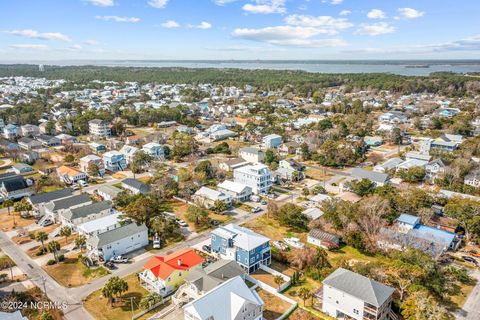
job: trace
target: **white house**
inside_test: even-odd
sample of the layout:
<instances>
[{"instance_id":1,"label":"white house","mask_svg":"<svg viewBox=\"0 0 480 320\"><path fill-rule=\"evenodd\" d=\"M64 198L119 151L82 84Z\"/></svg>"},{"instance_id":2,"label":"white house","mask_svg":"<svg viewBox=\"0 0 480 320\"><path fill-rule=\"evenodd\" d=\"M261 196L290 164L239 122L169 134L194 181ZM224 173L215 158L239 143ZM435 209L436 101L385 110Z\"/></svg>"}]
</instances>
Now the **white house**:
<instances>
[{"instance_id":1,"label":"white house","mask_svg":"<svg viewBox=\"0 0 480 320\"><path fill-rule=\"evenodd\" d=\"M95 220L106 216L112 214L114 210L113 210L109 201L102 201L74 208L71 208L60 213L59 215L59 219L62 225L68 226L75 231L77 225L82 224L86 222Z\"/></svg>"},{"instance_id":2,"label":"white house","mask_svg":"<svg viewBox=\"0 0 480 320\"><path fill-rule=\"evenodd\" d=\"M88 256L95 259L106 261L115 256L123 255L148 245L148 228L143 224L138 225L137 223L132 222L122 226L93 236L87 240L87 244Z\"/></svg>"},{"instance_id":3,"label":"white house","mask_svg":"<svg viewBox=\"0 0 480 320\"><path fill-rule=\"evenodd\" d=\"M58 168L57 169L57 174L61 180L67 184L72 184L76 183L81 180L85 181L88 177L86 173L79 170L75 168L67 166L62 166Z\"/></svg>"},{"instance_id":4,"label":"white house","mask_svg":"<svg viewBox=\"0 0 480 320\"><path fill-rule=\"evenodd\" d=\"M254 194L261 194L268 193L272 185L272 176L271 172L268 167L262 164L258 164L254 165L250 165L238 168L234 170L234 182L249 186Z\"/></svg>"},{"instance_id":5,"label":"white house","mask_svg":"<svg viewBox=\"0 0 480 320\"><path fill-rule=\"evenodd\" d=\"M116 187L108 185L102 185L98 187L95 192L100 196L101 196L103 200L112 201L118 196L118 194L122 192L122 190Z\"/></svg>"},{"instance_id":6,"label":"white house","mask_svg":"<svg viewBox=\"0 0 480 320\"><path fill-rule=\"evenodd\" d=\"M323 291L321 296L316 296L322 300L322 311L333 318L342 319L346 318L359 320L368 319L387 320L392 319L391 303L394 289L383 284L351 271L341 268L339 268L323 280Z\"/></svg>"},{"instance_id":7,"label":"white house","mask_svg":"<svg viewBox=\"0 0 480 320\"><path fill-rule=\"evenodd\" d=\"M231 320L235 320L239 319L246 320L263 320L263 312L262 310L264 303L256 291L249 288L245 283L241 276L238 276L226 281L203 295L199 298L187 304L183 307L185 320L210 320L214 319Z\"/></svg>"},{"instance_id":8,"label":"white house","mask_svg":"<svg viewBox=\"0 0 480 320\"><path fill-rule=\"evenodd\" d=\"M89 121L89 133L94 136L101 137L108 137L111 135L111 131L108 122L102 120L96 119Z\"/></svg>"},{"instance_id":9,"label":"white house","mask_svg":"<svg viewBox=\"0 0 480 320\"><path fill-rule=\"evenodd\" d=\"M234 200L239 201L247 201L249 200L251 195L252 195L252 191L251 187L247 186L246 185L229 180L225 180L217 186L219 190L226 194L229 194Z\"/></svg>"},{"instance_id":10,"label":"white house","mask_svg":"<svg viewBox=\"0 0 480 320\"><path fill-rule=\"evenodd\" d=\"M211 208L214 207L216 201L220 201L224 202L228 206L230 206L232 202L232 197L228 194L203 186L197 191L195 193L192 197L195 203L196 203L207 208Z\"/></svg>"},{"instance_id":11,"label":"white house","mask_svg":"<svg viewBox=\"0 0 480 320\"><path fill-rule=\"evenodd\" d=\"M464 184L477 188L480 187L480 170L476 170L467 174L464 178Z\"/></svg>"},{"instance_id":12,"label":"white house","mask_svg":"<svg viewBox=\"0 0 480 320\"><path fill-rule=\"evenodd\" d=\"M103 159L96 155L91 154L81 158L79 164L80 170L88 174L91 170L92 167L95 166L98 168L98 174L102 177L105 173L105 167L103 161Z\"/></svg>"},{"instance_id":13,"label":"white house","mask_svg":"<svg viewBox=\"0 0 480 320\"><path fill-rule=\"evenodd\" d=\"M128 145L124 145L119 151L120 153L124 155L125 161L126 159L127 164L130 164L133 160L135 156L139 150L137 147L132 146Z\"/></svg>"},{"instance_id":14,"label":"white house","mask_svg":"<svg viewBox=\"0 0 480 320\"><path fill-rule=\"evenodd\" d=\"M115 229L121 226L120 221L121 223L121 217L122 213L117 212L115 213L106 215L106 216L79 224L76 228L79 233L80 234L84 235L88 238L99 234L105 232Z\"/></svg>"},{"instance_id":15,"label":"white house","mask_svg":"<svg viewBox=\"0 0 480 320\"><path fill-rule=\"evenodd\" d=\"M141 181L136 179L131 178L127 178L122 181L122 187L127 190L133 194L144 194L149 192L150 191L150 187Z\"/></svg>"},{"instance_id":16,"label":"white house","mask_svg":"<svg viewBox=\"0 0 480 320\"><path fill-rule=\"evenodd\" d=\"M246 161L253 163L259 163L263 162L264 158L264 152L261 150L257 148L250 147L246 147L239 150L239 156Z\"/></svg>"},{"instance_id":17,"label":"white house","mask_svg":"<svg viewBox=\"0 0 480 320\"><path fill-rule=\"evenodd\" d=\"M271 148L275 148L281 145L283 141L281 136L277 134L271 134L266 136L262 138L263 146L268 149Z\"/></svg>"}]
</instances>

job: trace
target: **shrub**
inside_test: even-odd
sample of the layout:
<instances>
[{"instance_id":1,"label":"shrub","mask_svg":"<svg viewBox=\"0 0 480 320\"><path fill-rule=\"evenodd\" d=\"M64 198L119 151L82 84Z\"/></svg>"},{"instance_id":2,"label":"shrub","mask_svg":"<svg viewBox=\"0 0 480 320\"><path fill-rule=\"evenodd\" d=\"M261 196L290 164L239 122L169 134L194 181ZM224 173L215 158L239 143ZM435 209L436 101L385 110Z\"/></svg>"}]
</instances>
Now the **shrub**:
<instances>
[{"instance_id":1,"label":"shrub","mask_svg":"<svg viewBox=\"0 0 480 320\"><path fill-rule=\"evenodd\" d=\"M35 236L36 236L35 232L29 232L28 235L31 240L35 240Z\"/></svg>"},{"instance_id":2,"label":"shrub","mask_svg":"<svg viewBox=\"0 0 480 320\"><path fill-rule=\"evenodd\" d=\"M6 273L2 273L1 275L0 273L0 282L2 282L6 281L6 280L8 276Z\"/></svg>"},{"instance_id":3,"label":"shrub","mask_svg":"<svg viewBox=\"0 0 480 320\"><path fill-rule=\"evenodd\" d=\"M51 259L47 261L47 265L50 266L56 264L56 261L52 259Z\"/></svg>"},{"instance_id":4,"label":"shrub","mask_svg":"<svg viewBox=\"0 0 480 320\"><path fill-rule=\"evenodd\" d=\"M36 253L35 255L37 256L41 256L45 254L45 250L44 252L43 248L40 248Z\"/></svg>"},{"instance_id":5,"label":"shrub","mask_svg":"<svg viewBox=\"0 0 480 320\"><path fill-rule=\"evenodd\" d=\"M65 260L65 256L62 254L63 255L59 255L58 260L60 261L64 261Z\"/></svg>"}]
</instances>

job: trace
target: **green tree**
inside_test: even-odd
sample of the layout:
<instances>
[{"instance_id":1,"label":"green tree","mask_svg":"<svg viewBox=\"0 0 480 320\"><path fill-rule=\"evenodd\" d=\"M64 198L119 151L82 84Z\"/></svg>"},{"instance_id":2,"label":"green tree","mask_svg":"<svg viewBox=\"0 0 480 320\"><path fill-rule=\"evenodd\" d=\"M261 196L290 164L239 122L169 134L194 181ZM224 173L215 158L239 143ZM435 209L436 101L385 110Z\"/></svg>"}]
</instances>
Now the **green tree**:
<instances>
[{"instance_id":1,"label":"green tree","mask_svg":"<svg viewBox=\"0 0 480 320\"><path fill-rule=\"evenodd\" d=\"M65 237L65 242L67 243L68 241L68 237L72 234L72 230L69 226L65 226L60 229L60 236L61 236Z\"/></svg>"},{"instance_id":2,"label":"green tree","mask_svg":"<svg viewBox=\"0 0 480 320\"><path fill-rule=\"evenodd\" d=\"M214 211L217 213L221 213L227 210L228 208L228 206L224 201L218 200L217 199L214 203L213 210Z\"/></svg>"},{"instance_id":3,"label":"green tree","mask_svg":"<svg viewBox=\"0 0 480 320\"><path fill-rule=\"evenodd\" d=\"M58 255L58 251L59 251L61 247L59 243L57 241L53 240L47 244L47 248L49 252L53 253L54 257L56 262L59 262Z\"/></svg>"},{"instance_id":4,"label":"green tree","mask_svg":"<svg viewBox=\"0 0 480 320\"><path fill-rule=\"evenodd\" d=\"M309 289L305 287L301 287L298 294L299 296L303 301L304 307L306 304L306 300L307 300L311 297L312 293Z\"/></svg>"},{"instance_id":5,"label":"green tree","mask_svg":"<svg viewBox=\"0 0 480 320\"><path fill-rule=\"evenodd\" d=\"M398 128L394 128L392 131L391 135L391 139L393 143L397 145L401 145L402 143L402 133L400 129Z\"/></svg>"},{"instance_id":6,"label":"green tree","mask_svg":"<svg viewBox=\"0 0 480 320\"><path fill-rule=\"evenodd\" d=\"M303 209L296 205L291 203L287 203L280 208L278 212L277 218L281 224L300 230L307 230L308 218L302 213Z\"/></svg>"},{"instance_id":7,"label":"green tree","mask_svg":"<svg viewBox=\"0 0 480 320\"><path fill-rule=\"evenodd\" d=\"M81 252L82 252L86 245L86 239L85 235L78 235L75 239L75 246L79 248L80 248Z\"/></svg>"},{"instance_id":8,"label":"green tree","mask_svg":"<svg viewBox=\"0 0 480 320\"><path fill-rule=\"evenodd\" d=\"M88 170L88 175L94 177L100 176L100 170L99 166L95 163L93 163L89 165Z\"/></svg>"},{"instance_id":9,"label":"green tree","mask_svg":"<svg viewBox=\"0 0 480 320\"><path fill-rule=\"evenodd\" d=\"M284 283L284 279L279 275L276 275L273 280L274 280L275 284L277 284L278 288L278 290L283 283Z\"/></svg>"},{"instance_id":10,"label":"green tree","mask_svg":"<svg viewBox=\"0 0 480 320\"><path fill-rule=\"evenodd\" d=\"M451 198L448 202L444 207L444 211L445 215L451 218L456 219L458 224L462 227L465 233L465 240L467 244L471 240L472 236L476 237L480 237L480 203L476 201L470 199L458 198Z\"/></svg>"},{"instance_id":11,"label":"green tree","mask_svg":"<svg viewBox=\"0 0 480 320\"><path fill-rule=\"evenodd\" d=\"M420 167L416 166L418 167L412 167L405 170L400 170L398 174L404 181L412 183L423 181L425 177L426 173L424 167Z\"/></svg>"},{"instance_id":12,"label":"green tree","mask_svg":"<svg viewBox=\"0 0 480 320\"><path fill-rule=\"evenodd\" d=\"M10 215L10 209L14 204L13 200L9 199L8 199L4 201L3 206L4 207L6 207L8 211L8 215Z\"/></svg>"},{"instance_id":13,"label":"green tree","mask_svg":"<svg viewBox=\"0 0 480 320\"><path fill-rule=\"evenodd\" d=\"M368 179L363 178L365 179L357 180L353 180L345 183L345 186L353 192L361 196L365 196L374 192L375 188L375 183Z\"/></svg>"},{"instance_id":14,"label":"green tree","mask_svg":"<svg viewBox=\"0 0 480 320\"><path fill-rule=\"evenodd\" d=\"M200 225L204 223L208 220L208 211L198 206L193 205L189 205L187 209L186 216L188 221L193 222L197 225Z\"/></svg>"},{"instance_id":15,"label":"green tree","mask_svg":"<svg viewBox=\"0 0 480 320\"><path fill-rule=\"evenodd\" d=\"M47 233L43 231L38 231L35 236L35 240L41 242L42 247L42 251L45 252L45 247L44 243L47 239L48 241L48 235Z\"/></svg>"},{"instance_id":16,"label":"green tree","mask_svg":"<svg viewBox=\"0 0 480 320\"><path fill-rule=\"evenodd\" d=\"M140 306L145 309L147 309L151 307L162 300L162 298L158 293L154 292L150 292L150 293L143 297L141 301L140 302Z\"/></svg>"},{"instance_id":17,"label":"green tree","mask_svg":"<svg viewBox=\"0 0 480 320\"><path fill-rule=\"evenodd\" d=\"M274 164L278 165L279 160L277 156L273 150L271 149L269 149L265 151L264 161L266 165L272 165Z\"/></svg>"},{"instance_id":18,"label":"green tree","mask_svg":"<svg viewBox=\"0 0 480 320\"><path fill-rule=\"evenodd\" d=\"M69 163L74 162L75 160L75 159L74 155L70 154L66 155L64 158L64 162Z\"/></svg>"}]
</instances>

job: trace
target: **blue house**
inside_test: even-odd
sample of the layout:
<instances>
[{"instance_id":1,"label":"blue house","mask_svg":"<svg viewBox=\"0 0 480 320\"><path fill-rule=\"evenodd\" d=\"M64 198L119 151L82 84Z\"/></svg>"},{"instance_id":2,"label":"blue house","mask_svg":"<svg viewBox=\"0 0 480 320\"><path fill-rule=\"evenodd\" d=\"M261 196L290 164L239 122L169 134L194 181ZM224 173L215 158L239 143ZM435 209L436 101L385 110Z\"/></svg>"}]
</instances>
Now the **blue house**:
<instances>
[{"instance_id":1,"label":"blue house","mask_svg":"<svg viewBox=\"0 0 480 320\"><path fill-rule=\"evenodd\" d=\"M18 134L18 126L14 124L9 124L5 126L3 130L3 134L6 139L11 139L15 138Z\"/></svg>"},{"instance_id":2,"label":"blue house","mask_svg":"<svg viewBox=\"0 0 480 320\"><path fill-rule=\"evenodd\" d=\"M113 172L122 171L126 170L127 166L127 163L125 158L123 154L117 151L110 151L103 154L103 162L104 160L105 169L110 171Z\"/></svg>"},{"instance_id":3,"label":"blue house","mask_svg":"<svg viewBox=\"0 0 480 320\"><path fill-rule=\"evenodd\" d=\"M283 143L282 138L280 135L276 134L271 134L264 137L263 138L263 144L265 148L275 148L279 146Z\"/></svg>"},{"instance_id":4,"label":"blue house","mask_svg":"<svg viewBox=\"0 0 480 320\"><path fill-rule=\"evenodd\" d=\"M218 254L222 259L235 260L246 272L251 273L259 269L260 265L270 265L271 261L271 249L269 243L270 239L262 235L256 233L248 229L232 224L227 224L229 225L219 227L211 232L211 245L212 251Z\"/></svg>"}]
</instances>

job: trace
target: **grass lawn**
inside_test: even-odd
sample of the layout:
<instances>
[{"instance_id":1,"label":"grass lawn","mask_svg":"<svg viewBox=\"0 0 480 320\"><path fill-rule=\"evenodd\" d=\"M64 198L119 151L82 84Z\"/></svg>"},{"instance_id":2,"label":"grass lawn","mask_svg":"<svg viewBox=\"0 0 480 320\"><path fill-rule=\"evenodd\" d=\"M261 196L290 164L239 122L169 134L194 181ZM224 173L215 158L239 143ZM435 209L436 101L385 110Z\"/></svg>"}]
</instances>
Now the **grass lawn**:
<instances>
[{"instance_id":1,"label":"grass lawn","mask_svg":"<svg viewBox=\"0 0 480 320\"><path fill-rule=\"evenodd\" d=\"M80 262L77 255L70 257L66 257L64 261L54 265L50 266L44 266L43 269L61 285L67 287L73 287L80 286L86 284L92 280L98 278L102 277L111 273L103 267L93 268L87 268L84 264Z\"/></svg>"},{"instance_id":2,"label":"grass lawn","mask_svg":"<svg viewBox=\"0 0 480 320\"><path fill-rule=\"evenodd\" d=\"M70 244L75 241L75 240L77 233L74 233L68 237L68 239L64 238L66 237L55 238L55 240L59 243L62 248L65 246ZM39 248L41 247L41 243L39 241L38 245L31 248L26 252L30 257L35 258ZM49 240L44 243L46 248L48 244L48 243L54 240L49 238Z\"/></svg>"},{"instance_id":3,"label":"grass lawn","mask_svg":"<svg viewBox=\"0 0 480 320\"><path fill-rule=\"evenodd\" d=\"M19 213L13 212L13 208L11 208L11 212L9 216L8 213L4 213L0 214L0 225L2 230L5 231L9 231L13 229L13 219L15 219L17 229L19 227L24 227L33 223L35 223L35 219L31 218L22 218Z\"/></svg>"},{"instance_id":4,"label":"grass lawn","mask_svg":"<svg viewBox=\"0 0 480 320\"><path fill-rule=\"evenodd\" d=\"M42 187L41 192L43 193L55 191L62 189L63 189L65 188L55 185L51 185L53 186L46 186Z\"/></svg>"},{"instance_id":5,"label":"grass lawn","mask_svg":"<svg viewBox=\"0 0 480 320\"><path fill-rule=\"evenodd\" d=\"M140 177L136 179L146 184L150 181L151 178L148 176L142 176L144 177Z\"/></svg>"},{"instance_id":6,"label":"grass lawn","mask_svg":"<svg viewBox=\"0 0 480 320\"><path fill-rule=\"evenodd\" d=\"M197 232L203 231L209 228L203 227L199 229L193 222L189 222L186 217L187 209L189 205L185 203L178 201L169 202L169 206L171 206L171 209L179 219L186 221L188 224L190 229ZM209 217L218 221L222 224L227 223L233 220L232 216L218 214L210 210L209 211Z\"/></svg>"},{"instance_id":7,"label":"grass lawn","mask_svg":"<svg viewBox=\"0 0 480 320\"><path fill-rule=\"evenodd\" d=\"M451 299L453 309L454 308L461 308L464 304L468 297L472 291L475 285L476 284L462 284L460 288L460 290L457 294L450 297Z\"/></svg>"},{"instance_id":8,"label":"grass lawn","mask_svg":"<svg viewBox=\"0 0 480 320\"><path fill-rule=\"evenodd\" d=\"M263 315L266 320L271 320L276 319L288 310L291 306L291 304L264 290L257 288L256 291L264 302L264 306Z\"/></svg>"},{"instance_id":9,"label":"grass lawn","mask_svg":"<svg viewBox=\"0 0 480 320\"><path fill-rule=\"evenodd\" d=\"M107 303L107 299L102 296L101 289L90 294L86 299L84 306L96 320L128 320L132 318L130 298L133 298L133 309L134 313L139 313L142 309L138 306L141 299L148 294L148 291L139 285L136 274L132 274L123 279L127 281L129 289L128 292L123 295L123 301L116 303L112 306ZM146 319L158 312L162 307L161 305L160 307L151 311L139 319Z\"/></svg>"},{"instance_id":10,"label":"grass lawn","mask_svg":"<svg viewBox=\"0 0 480 320\"><path fill-rule=\"evenodd\" d=\"M329 179L329 178L333 176L327 172L320 169L310 167L305 170L305 174L307 178L309 178L320 181L324 181Z\"/></svg>"},{"instance_id":11,"label":"grass lawn","mask_svg":"<svg viewBox=\"0 0 480 320\"><path fill-rule=\"evenodd\" d=\"M123 174L119 173L115 173L111 175L113 176L112 177L115 179L123 179L127 177Z\"/></svg>"},{"instance_id":12,"label":"grass lawn","mask_svg":"<svg viewBox=\"0 0 480 320\"><path fill-rule=\"evenodd\" d=\"M267 218L266 214L256 219L250 221L243 225L244 226L273 240L281 240L286 237L298 237L301 241L305 242L307 234L306 232L296 232L286 227L279 224L275 219L271 218Z\"/></svg>"}]
</instances>

